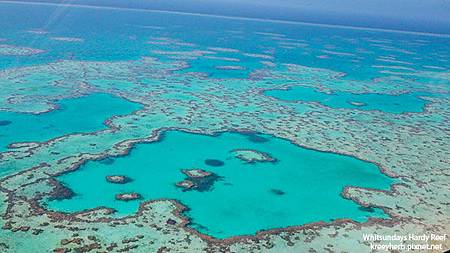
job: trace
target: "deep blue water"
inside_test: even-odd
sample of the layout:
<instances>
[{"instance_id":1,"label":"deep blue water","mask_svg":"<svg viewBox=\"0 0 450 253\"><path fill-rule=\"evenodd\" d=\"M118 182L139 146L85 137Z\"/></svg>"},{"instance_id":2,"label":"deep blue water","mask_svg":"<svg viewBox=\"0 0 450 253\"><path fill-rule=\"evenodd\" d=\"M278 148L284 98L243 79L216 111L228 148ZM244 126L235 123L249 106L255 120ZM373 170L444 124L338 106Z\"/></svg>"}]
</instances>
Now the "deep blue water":
<instances>
[{"instance_id":1,"label":"deep blue water","mask_svg":"<svg viewBox=\"0 0 450 253\"><path fill-rule=\"evenodd\" d=\"M363 1L345 0L337 2L322 0L315 1L293 0L285 0L274 3L270 0L249 0L237 1L217 0L213 1L203 0L151 0L131 0L125 1L103 0L71 0L69 4L78 4L98 6L117 7L185 12L205 14L232 16L236 17L270 19L328 24L402 30L443 33L450 33L450 20L445 13L450 5L444 1L432 0L425 3L421 1L391 1L387 0L371 1ZM32 2L60 3L60 0L35 0Z\"/></svg>"}]
</instances>

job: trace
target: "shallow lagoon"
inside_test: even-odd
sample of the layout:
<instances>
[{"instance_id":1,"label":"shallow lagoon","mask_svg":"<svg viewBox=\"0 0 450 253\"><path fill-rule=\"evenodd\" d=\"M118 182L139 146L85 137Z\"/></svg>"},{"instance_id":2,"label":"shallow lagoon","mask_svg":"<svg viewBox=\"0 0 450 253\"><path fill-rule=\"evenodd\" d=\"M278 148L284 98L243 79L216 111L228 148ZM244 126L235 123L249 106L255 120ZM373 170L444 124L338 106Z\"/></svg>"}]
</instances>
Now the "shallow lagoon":
<instances>
[{"instance_id":1,"label":"shallow lagoon","mask_svg":"<svg viewBox=\"0 0 450 253\"><path fill-rule=\"evenodd\" d=\"M186 214L192 221L191 226L199 231L218 238L224 238L237 235L253 234L260 230L277 228L303 224L322 220L327 221L338 218L351 218L358 221L364 221L369 217L387 217L380 209L365 210L355 203L340 196L344 186L350 185L382 189L387 189L393 180L381 173L375 165L352 157L306 149L293 144L286 140L266 135L252 135L228 132L215 136L200 135L176 131L168 131L160 142L139 144L126 156L106 159L102 161L90 161L75 172L63 175L58 178L77 194L71 199L44 203L51 209L68 212L72 212L100 206L115 208L118 216L133 214L138 208L140 200L125 202L115 200L115 194L127 192L139 192L145 201L163 198L176 199L191 209ZM214 173L220 177L208 191L184 190L174 185L186 178L181 169L198 168ZM269 154L278 161L248 163L236 157L233 149L252 149ZM126 184L109 184L104 178L109 175L124 175L134 180ZM223 165L219 163L210 163L211 159L222 161Z\"/></svg>"},{"instance_id":2,"label":"shallow lagoon","mask_svg":"<svg viewBox=\"0 0 450 253\"><path fill-rule=\"evenodd\" d=\"M123 115L139 109L140 105L115 96L104 94L93 94L83 97L66 99L62 100L58 103L59 108L46 113L38 114L22 113L4 112L0 112L0 151L5 150L9 144L19 142L26 142L35 141L39 142L44 141L60 136L73 133L81 133L97 131L106 128L104 121L109 118L115 115Z\"/></svg>"},{"instance_id":3,"label":"shallow lagoon","mask_svg":"<svg viewBox=\"0 0 450 253\"><path fill-rule=\"evenodd\" d=\"M265 95L273 97L277 99L289 101L297 101L318 102L326 106L333 108L359 109L362 110L377 110L388 113L422 112L427 102L417 96L426 94L411 94L413 93L395 95L370 93L358 94L347 92L336 91L330 94L319 91L313 88L301 86L294 86L287 89L278 89L268 90L264 92Z\"/></svg>"}]
</instances>

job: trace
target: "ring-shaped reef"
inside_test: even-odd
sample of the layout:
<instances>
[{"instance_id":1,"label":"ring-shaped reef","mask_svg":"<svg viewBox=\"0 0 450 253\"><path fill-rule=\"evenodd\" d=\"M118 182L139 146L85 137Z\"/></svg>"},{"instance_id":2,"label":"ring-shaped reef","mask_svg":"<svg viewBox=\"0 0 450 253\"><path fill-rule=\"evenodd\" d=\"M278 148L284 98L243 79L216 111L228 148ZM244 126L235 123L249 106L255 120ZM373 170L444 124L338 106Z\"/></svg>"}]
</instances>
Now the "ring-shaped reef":
<instances>
[{"instance_id":1,"label":"ring-shaped reef","mask_svg":"<svg viewBox=\"0 0 450 253\"><path fill-rule=\"evenodd\" d=\"M89 161L73 172L61 175L57 179L75 192L75 196L69 199L47 201L43 203L50 209L67 212L74 212L101 206L109 207L116 210L115 216L131 215L136 212L141 201L121 201L114 198L117 194L138 193L142 200L173 199L190 208L185 213L191 221L189 225L200 232L218 238L226 238L234 236L253 234L261 230L280 228L320 221L330 221L340 218L349 218L362 222L371 217L385 218L388 216L379 208L363 208L356 203L341 196L344 186L355 186L379 189L388 189L394 180L383 174L375 164L344 155L303 148L287 140L264 134L244 134L236 132L225 132L215 135L204 135L172 130L163 133L159 141L138 144L126 155L98 161ZM269 155L277 162L257 162L249 163L239 158L234 150L252 150ZM126 184L113 184L104 179L109 175L123 175L133 180ZM205 163L206 160L221 161L221 166ZM199 172L193 176L189 172Z\"/></svg>"}]
</instances>

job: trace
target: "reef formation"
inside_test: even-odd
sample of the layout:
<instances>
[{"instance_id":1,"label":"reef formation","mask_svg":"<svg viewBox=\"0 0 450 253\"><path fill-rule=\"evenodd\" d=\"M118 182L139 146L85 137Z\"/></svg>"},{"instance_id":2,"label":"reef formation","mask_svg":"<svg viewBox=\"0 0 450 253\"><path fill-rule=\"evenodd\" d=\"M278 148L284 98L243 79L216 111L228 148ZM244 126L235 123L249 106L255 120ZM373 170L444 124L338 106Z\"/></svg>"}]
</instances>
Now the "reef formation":
<instances>
[{"instance_id":1,"label":"reef formation","mask_svg":"<svg viewBox=\"0 0 450 253\"><path fill-rule=\"evenodd\" d=\"M38 115L58 110L59 101L100 93L107 94L141 105L138 110L104 119L104 128L93 131L64 133L44 140L26 140L11 144L0 155L0 252L32 252L35 248L47 252L296 252L370 252L370 243L362 239L364 234L400 234L449 233L450 189L449 173L450 141L448 126L450 114L448 54L420 51L435 44L429 37L418 35L404 35L402 45L408 45L408 50L398 46L397 39L383 33L384 39L369 32L357 37L346 35L327 36L322 42L328 46L317 51L312 42L283 34L270 31L249 32L261 42L261 50L255 52L230 45L203 45L164 34L147 38L146 43L153 48L136 58L124 60L60 59L54 61L3 68L0 72L0 111ZM213 136L226 131L240 132L257 145L269 142L257 133L269 134L309 149L350 156L376 164L385 175L395 178L396 182L387 191L348 185L341 191L342 198L352 201L369 213L382 209L388 218L373 218L361 223L345 217L329 221L320 221L261 231L255 234L218 239L195 230L195 221L187 219L188 207L173 199L160 199L140 202L143 193L133 192L116 193L119 204L129 201L140 203L136 213L117 218L114 208L102 206L77 212L59 212L46 207L46 201L61 201L78 195L57 180L60 176L76 172L83 165L92 161L108 164L115 162L110 157L126 156L137 143L150 143L164 139L164 133L172 130ZM289 102L266 94L271 89L285 90L296 86L308 87L326 94L341 92L356 94L382 94L393 96L408 94L425 101L420 111L405 111L365 110L362 101L349 101L355 108L331 107L315 101L295 100ZM317 67L278 61L275 50L281 54L286 50L302 50L304 56L319 61L346 59L347 64L367 66L370 71L376 69L380 76L357 80L331 68ZM179 171L187 178L171 185L182 193L207 192L222 176L209 170L224 168L230 161L207 157L200 170ZM46 54L48 50L13 45L0 44L0 56L36 59ZM278 158L256 150L236 150L229 156L237 156L245 162L275 162ZM51 35L53 42L81 46L88 43L88 39ZM290 193L274 187L266 192L281 198L288 197ZM227 30L225 34L240 41L246 35L243 31ZM195 62L202 62L206 70L210 60L221 62L212 66L212 72L202 71ZM111 174L112 187L121 187L121 175ZM334 49L333 42L354 46L354 50ZM166 28L158 25L135 27L159 32ZM1 118L0 130L11 125L10 120ZM47 36L45 31L36 31L28 36ZM224 64L223 61L239 64L246 63L246 68ZM369 65L364 61L373 55L377 58ZM137 37L123 36L133 44ZM442 242L444 248L450 248L449 240ZM448 38L440 38L448 45ZM409 61L401 57L415 57Z\"/></svg>"}]
</instances>

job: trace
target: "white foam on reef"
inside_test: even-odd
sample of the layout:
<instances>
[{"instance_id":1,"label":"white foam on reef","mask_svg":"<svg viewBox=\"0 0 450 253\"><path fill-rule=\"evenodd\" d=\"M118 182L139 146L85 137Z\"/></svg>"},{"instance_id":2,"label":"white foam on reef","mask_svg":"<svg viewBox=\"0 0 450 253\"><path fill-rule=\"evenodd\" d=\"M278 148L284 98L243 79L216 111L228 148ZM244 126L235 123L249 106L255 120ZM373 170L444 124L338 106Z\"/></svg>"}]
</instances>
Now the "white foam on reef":
<instances>
[{"instance_id":1,"label":"white foam on reef","mask_svg":"<svg viewBox=\"0 0 450 253\"><path fill-rule=\"evenodd\" d=\"M230 48L213 47L208 47L208 50L223 52L235 53L239 52L239 50Z\"/></svg>"},{"instance_id":2,"label":"white foam on reef","mask_svg":"<svg viewBox=\"0 0 450 253\"><path fill-rule=\"evenodd\" d=\"M223 61L236 62L240 62L240 59L236 58L226 57L208 56L204 56L205 59L218 60Z\"/></svg>"},{"instance_id":3,"label":"white foam on reef","mask_svg":"<svg viewBox=\"0 0 450 253\"><path fill-rule=\"evenodd\" d=\"M328 54L330 54L340 56L355 56L355 54L346 52L342 52L327 50L321 50L321 52Z\"/></svg>"},{"instance_id":4,"label":"white foam on reef","mask_svg":"<svg viewBox=\"0 0 450 253\"><path fill-rule=\"evenodd\" d=\"M160 41L150 41L146 43L149 43L147 44L158 45L169 45L172 43Z\"/></svg>"},{"instance_id":5,"label":"white foam on reef","mask_svg":"<svg viewBox=\"0 0 450 253\"><path fill-rule=\"evenodd\" d=\"M263 54L247 53L243 53L244 56L255 58L268 59L272 59L275 57L268 55Z\"/></svg>"},{"instance_id":6,"label":"white foam on reef","mask_svg":"<svg viewBox=\"0 0 450 253\"><path fill-rule=\"evenodd\" d=\"M254 32L254 34L267 36L282 37L286 37L284 36L286 35L277 33L265 32Z\"/></svg>"},{"instance_id":7,"label":"white foam on reef","mask_svg":"<svg viewBox=\"0 0 450 253\"><path fill-rule=\"evenodd\" d=\"M50 37L51 40L67 42L84 42L84 39L75 37Z\"/></svg>"},{"instance_id":8,"label":"white foam on reef","mask_svg":"<svg viewBox=\"0 0 450 253\"><path fill-rule=\"evenodd\" d=\"M308 43L292 42L286 42L282 41L277 43L279 44L277 45L282 46L288 47L301 48L308 47L309 45Z\"/></svg>"},{"instance_id":9,"label":"white foam on reef","mask_svg":"<svg viewBox=\"0 0 450 253\"><path fill-rule=\"evenodd\" d=\"M421 67L431 69L440 70L446 70L446 68L441 67L437 66L433 66L425 65Z\"/></svg>"},{"instance_id":10,"label":"white foam on reef","mask_svg":"<svg viewBox=\"0 0 450 253\"><path fill-rule=\"evenodd\" d=\"M147 29L162 30L166 28L161 26L145 25L130 25L138 28Z\"/></svg>"},{"instance_id":11,"label":"white foam on reef","mask_svg":"<svg viewBox=\"0 0 450 253\"><path fill-rule=\"evenodd\" d=\"M376 59L377 61L393 63L400 64L408 65L412 65L414 64L410 62L397 60L393 58L384 58L380 57Z\"/></svg>"},{"instance_id":12,"label":"white foam on reef","mask_svg":"<svg viewBox=\"0 0 450 253\"><path fill-rule=\"evenodd\" d=\"M34 29L32 30L28 30L27 33L35 34L40 35L44 35L49 33L50 32L40 29Z\"/></svg>"}]
</instances>

